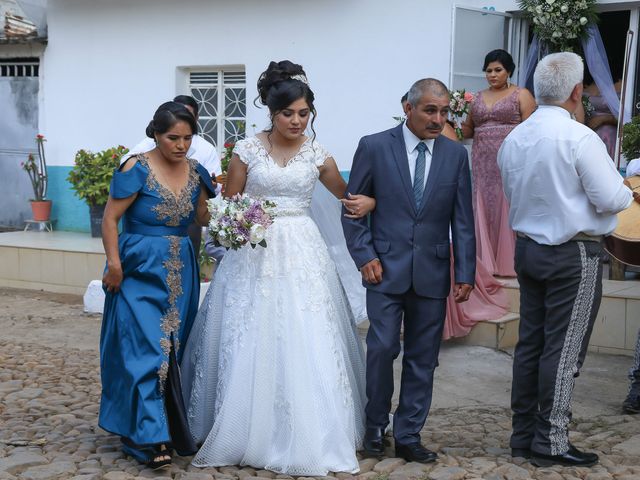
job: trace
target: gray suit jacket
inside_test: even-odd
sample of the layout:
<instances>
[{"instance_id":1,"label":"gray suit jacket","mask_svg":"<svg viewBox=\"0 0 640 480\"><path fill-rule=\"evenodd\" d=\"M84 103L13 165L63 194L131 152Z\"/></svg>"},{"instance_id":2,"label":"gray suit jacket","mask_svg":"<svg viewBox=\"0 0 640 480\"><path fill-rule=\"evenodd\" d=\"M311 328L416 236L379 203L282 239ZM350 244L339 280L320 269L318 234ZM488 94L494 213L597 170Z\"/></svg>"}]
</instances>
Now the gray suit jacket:
<instances>
[{"instance_id":1,"label":"gray suit jacket","mask_svg":"<svg viewBox=\"0 0 640 480\"><path fill-rule=\"evenodd\" d=\"M365 288L389 294L402 294L413 288L418 295L433 298L446 298L451 290L449 229L451 225L455 283L474 284L476 248L468 155L463 146L441 135L435 141L430 169L421 205L416 205L401 124L393 129L363 137L355 153L347 191L353 194L364 194L376 198L376 207L370 218L354 219L342 217L343 228L350 253L358 268L375 258L380 258L383 269L383 281L375 285L364 282Z\"/></svg>"}]
</instances>

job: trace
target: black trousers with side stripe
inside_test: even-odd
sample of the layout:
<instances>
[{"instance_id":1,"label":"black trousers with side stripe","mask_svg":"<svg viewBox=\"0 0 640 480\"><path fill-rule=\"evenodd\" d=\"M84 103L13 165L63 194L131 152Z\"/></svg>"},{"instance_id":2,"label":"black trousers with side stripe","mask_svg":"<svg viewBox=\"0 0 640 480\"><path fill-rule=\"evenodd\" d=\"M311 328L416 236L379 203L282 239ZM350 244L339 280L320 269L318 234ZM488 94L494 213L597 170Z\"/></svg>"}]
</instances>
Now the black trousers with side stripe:
<instances>
[{"instance_id":1,"label":"black trousers with side stripe","mask_svg":"<svg viewBox=\"0 0 640 480\"><path fill-rule=\"evenodd\" d=\"M514 356L512 392L512 434L510 444L512 448L526 448L542 454L557 455L565 453L569 449L568 426L571 419L571 401L575 379L583 363L602 295L602 247L599 242L585 241L571 241L556 246L542 245L530 239L518 237L515 256L515 267L520 287L520 316L519 339Z\"/></svg>"}]
</instances>

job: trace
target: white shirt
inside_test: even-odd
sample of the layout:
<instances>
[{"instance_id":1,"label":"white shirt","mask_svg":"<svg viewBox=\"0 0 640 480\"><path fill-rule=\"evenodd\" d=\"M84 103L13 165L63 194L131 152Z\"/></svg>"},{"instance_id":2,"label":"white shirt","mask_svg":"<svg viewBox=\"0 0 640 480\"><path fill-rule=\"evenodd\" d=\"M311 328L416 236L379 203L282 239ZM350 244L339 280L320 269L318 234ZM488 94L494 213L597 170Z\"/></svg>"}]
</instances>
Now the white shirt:
<instances>
[{"instance_id":1,"label":"white shirt","mask_svg":"<svg viewBox=\"0 0 640 480\"><path fill-rule=\"evenodd\" d=\"M555 106L540 106L528 119L516 127L505 139L498 153L498 164L500 168L505 193L510 205L509 218L513 231L521 232L540 244L555 245L564 243L579 233L593 236L610 234L617 225L616 213L628 207L632 201L632 192L625 186L608 153L604 144L593 130L573 120L565 109Z\"/></svg>"},{"instance_id":2,"label":"white shirt","mask_svg":"<svg viewBox=\"0 0 640 480\"><path fill-rule=\"evenodd\" d=\"M417 145L421 142L425 143L427 147L425 154L425 172L423 189L426 184L430 168L434 143L436 139L428 139L422 140L417 137L414 133L410 131L405 122L403 125L403 134L408 160L409 169L412 185L414 181L415 175L416 162L418 154Z\"/></svg>"},{"instance_id":3,"label":"white shirt","mask_svg":"<svg viewBox=\"0 0 640 480\"><path fill-rule=\"evenodd\" d=\"M193 135L191 145L187 153L187 158L191 158L196 160L211 174L218 174L222 173L220 159L214 146L199 135ZM153 150L156 146L154 139L146 137L136 145L121 159L121 163L132 156Z\"/></svg>"}]
</instances>

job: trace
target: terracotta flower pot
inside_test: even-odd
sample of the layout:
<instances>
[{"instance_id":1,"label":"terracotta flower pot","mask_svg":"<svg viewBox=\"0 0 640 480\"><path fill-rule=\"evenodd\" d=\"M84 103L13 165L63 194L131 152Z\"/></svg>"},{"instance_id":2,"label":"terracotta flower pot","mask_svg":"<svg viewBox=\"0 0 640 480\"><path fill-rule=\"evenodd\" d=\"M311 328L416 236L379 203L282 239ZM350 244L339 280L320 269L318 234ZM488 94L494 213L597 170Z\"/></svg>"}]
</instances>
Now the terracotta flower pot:
<instances>
[{"instance_id":1,"label":"terracotta flower pot","mask_svg":"<svg viewBox=\"0 0 640 480\"><path fill-rule=\"evenodd\" d=\"M52 204L52 200L44 200L40 201L30 201L33 216L33 220L40 221L47 221L50 219Z\"/></svg>"}]
</instances>

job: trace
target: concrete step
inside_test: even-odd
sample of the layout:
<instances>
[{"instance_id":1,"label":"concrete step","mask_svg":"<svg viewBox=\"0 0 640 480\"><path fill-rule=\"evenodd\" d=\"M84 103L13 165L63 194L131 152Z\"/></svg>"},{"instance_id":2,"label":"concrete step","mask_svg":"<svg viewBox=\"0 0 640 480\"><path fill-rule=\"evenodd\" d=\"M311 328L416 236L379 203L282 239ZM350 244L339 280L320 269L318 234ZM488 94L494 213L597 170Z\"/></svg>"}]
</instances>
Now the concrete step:
<instances>
[{"instance_id":1,"label":"concrete step","mask_svg":"<svg viewBox=\"0 0 640 480\"><path fill-rule=\"evenodd\" d=\"M56 231L52 232L30 232L8 232L0 233L0 286L49 291L59 293L84 294L87 287L92 280L101 279L106 260L101 238L91 238L89 234Z\"/></svg>"},{"instance_id":2,"label":"concrete step","mask_svg":"<svg viewBox=\"0 0 640 480\"><path fill-rule=\"evenodd\" d=\"M519 314L520 298L519 284L516 278L499 277L499 280L503 283L509 302L509 311L515 313Z\"/></svg>"},{"instance_id":3,"label":"concrete step","mask_svg":"<svg viewBox=\"0 0 640 480\"><path fill-rule=\"evenodd\" d=\"M513 348L517 342L518 336L519 315L517 313L509 312L497 320L488 320L478 322L467 336L458 338L453 338L447 341L458 344L482 346L501 350Z\"/></svg>"},{"instance_id":4,"label":"concrete step","mask_svg":"<svg viewBox=\"0 0 640 480\"><path fill-rule=\"evenodd\" d=\"M611 354L633 356L640 326L640 281L634 280L627 280L621 281L604 279L602 287L603 292L600 306L589 343L589 351ZM520 291L517 279L513 278L501 278L509 299L509 310L519 316L520 300ZM517 342L517 329L518 321L514 322L515 333ZM474 328L487 329L486 325L479 325Z\"/></svg>"}]
</instances>

